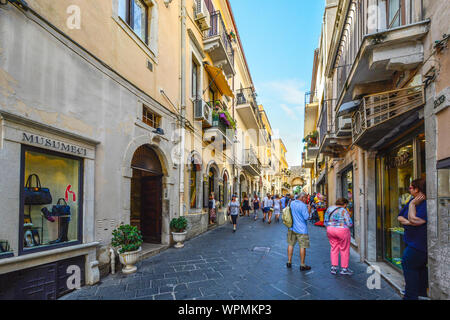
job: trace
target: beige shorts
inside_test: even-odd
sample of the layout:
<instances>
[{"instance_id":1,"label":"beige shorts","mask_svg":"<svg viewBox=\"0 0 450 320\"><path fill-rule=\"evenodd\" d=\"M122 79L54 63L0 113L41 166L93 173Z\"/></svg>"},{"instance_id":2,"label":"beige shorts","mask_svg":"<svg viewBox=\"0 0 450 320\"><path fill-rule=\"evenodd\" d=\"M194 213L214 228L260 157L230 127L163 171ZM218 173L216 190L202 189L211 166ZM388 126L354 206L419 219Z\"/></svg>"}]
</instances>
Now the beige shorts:
<instances>
[{"instance_id":1,"label":"beige shorts","mask_svg":"<svg viewBox=\"0 0 450 320\"><path fill-rule=\"evenodd\" d=\"M295 246L296 242L298 242L300 247L301 248L305 248L305 249L310 247L309 235L307 234L298 234L294 232L291 230L289 230L287 235L287 239L288 245L293 246Z\"/></svg>"}]
</instances>

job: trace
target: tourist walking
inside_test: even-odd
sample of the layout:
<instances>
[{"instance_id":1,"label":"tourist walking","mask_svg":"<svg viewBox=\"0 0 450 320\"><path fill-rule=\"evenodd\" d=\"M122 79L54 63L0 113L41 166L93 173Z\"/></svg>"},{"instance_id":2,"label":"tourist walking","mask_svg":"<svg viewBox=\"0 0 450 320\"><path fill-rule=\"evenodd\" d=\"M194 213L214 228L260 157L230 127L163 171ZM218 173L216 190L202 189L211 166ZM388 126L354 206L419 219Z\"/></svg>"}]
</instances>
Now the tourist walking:
<instances>
[{"instance_id":1,"label":"tourist walking","mask_svg":"<svg viewBox=\"0 0 450 320\"><path fill-rule=\"evenodd\" d=\"M271 208L270 202L271 204L270 195L268 192L267 194L263 199L263 222L265 222L266 218L266 216L269 212Z\"/></svg>"},{"instance_id":2,"label":"tourist walking","mask_svg":"<svg viewBox=\"0 0 450 320\"><path fill-rule=\"evenodd\" d=\"M337 274L339 262L339 254L341 259L341 267L340 274L347 275L352 275L353 271L348 268L349 264L350 250L351 236L350 229L353 225L353 223L350 215L346 208L349 202L346 198L339 198L334 206L329 207L325 214L324 220L324 224L327 228L327 234L331 248L330 254L331 260L331 274Z\"/></svg>"},{"instance_id":3,"label":"tourist walking","mask_svg":"<svg viewBox=\"0 0 450 320\"><path fill-rule=\"evenodd\" d=\"M247 215L248 217L250 214L250 210L251 210L250 206L249 199L245 193L242 203L242 208L243 216Z\"/></svg>"},{"instance_id":4,"label":"tourist walking","mask_svg":"<svg viewBox=\"0 0 450 320\"><path fill-rule=\"evenodd\" d=\"M312 268L310 266L306 265L305 261L306 257L306 249L310 247L309 235L307 225L307 220L309 216L308 209L304 202L302 202L306 196L306 193L301 193L295 200L290 203L290 207L292 216L293 223L292 227L288 229L287 237L288 247L287 253L288 257L287 268L292 268L292 259L294 247L297 242L298 242L300 249L300 256L301 262L300 271L310 270Z\"/></svg>"},{"instance_id":5,"label":"tourist walking","mask_svg":"<svg viewBox=\"0 0 450 320\"><path fill-rule=\"evenodd\" d=\"M209 224L211 225L215 223L216 221L216 202L214 197L214 193L211 193L209 199L208 203L209 213Z\"/></svg>"},{"instance_id":6,"label":"tourist walking","mask_svg":"<svg viewBox=\"0 0 450 320\"><path fill-rule=\"evenodd\" d=\"M253 204L254 216L254 220L256 221L258 217L258 212L260 208L261 204L260 206L260 201L257 195L256 194L254 195Z\"/></svg>"},{"instance_id":7,"label":"tourist walking","mask_svg":"<svg viewBox=\"0 0 450 320\"><path fill-rule=\"evenodd\" d=\"M279 196L277 195L276 194L274 201L274 213L276 222L278 222L280 221L279 216L280 218L281 208L281 200Z\"/></svg>"},{"instance_id":8,"label":"tourist walking","mask_svg":"<svg viewBox=\"0 0 450 320\"><path fill-rule=\"evenodd\" d=\"M427 261L427 215L426 192L426 184L425 179L418 179L411 182L409 189L410 194L414 197L403 208L400 212L398 218L399 222L404 226L404 240L406 247L403 253L402 261L402 265L405 282L405 289L404 300L418 300L418 296L427 297L428 280Z\"/></svg>"},{"instance_id":9,"label":"tourist walking","mask_svg":"<svg viewBox=\"0 0 450 320\"><path fill-rule=\"evenodd\" d=\"M274 196L270 196L269 200L268 201L269 210L268 213L268 224L271 224L271 221L274 210Z\"/></svg>"},{"instance_id":10,"label":"tourist walking","mask_svg":"<svg viewBox=\"0 0 450 320\"><path fill-rule=\"evenodd\" d=\"M242 214L242 209L240 205L236 195L232 195L232 199L229 204L228 207L228 213L231 217L232 222L233 226L233 232L236 232L237 222L238 216L241 211Z\"/></svg>"}]
</instances>

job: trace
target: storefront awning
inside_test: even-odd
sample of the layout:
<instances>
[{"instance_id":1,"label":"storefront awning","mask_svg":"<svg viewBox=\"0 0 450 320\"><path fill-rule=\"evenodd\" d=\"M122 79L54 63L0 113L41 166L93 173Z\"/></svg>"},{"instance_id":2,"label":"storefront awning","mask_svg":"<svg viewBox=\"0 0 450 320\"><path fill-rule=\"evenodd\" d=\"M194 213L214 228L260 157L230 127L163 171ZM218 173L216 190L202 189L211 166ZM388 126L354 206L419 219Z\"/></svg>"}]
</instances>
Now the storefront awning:
<instances>
[{"instance_id":1,"label":"storefront awning","mask_svg":"<svg viewBox=\"0 0 450 320\"><path fill-rule=\"evenodd\" d=\"M221 92L222 94L232 98L234 98L234 95L225 77L223 70L219 68L209 65L205 64L205 67L212 80L213 80L216 86Z\"/></svg>"},{"instance_id":2,"label":"storefront awning","mask_svg":"<svg viewBox=\"0 0 450 320\"><path fill-rule=\"evenodd\" d=\"M339 111L337 115L338 117L352 114L353 112L357 110L357 109L361 103L361 100L355 100L343 104L340 106Z\"/></svg>"}]
</instances>

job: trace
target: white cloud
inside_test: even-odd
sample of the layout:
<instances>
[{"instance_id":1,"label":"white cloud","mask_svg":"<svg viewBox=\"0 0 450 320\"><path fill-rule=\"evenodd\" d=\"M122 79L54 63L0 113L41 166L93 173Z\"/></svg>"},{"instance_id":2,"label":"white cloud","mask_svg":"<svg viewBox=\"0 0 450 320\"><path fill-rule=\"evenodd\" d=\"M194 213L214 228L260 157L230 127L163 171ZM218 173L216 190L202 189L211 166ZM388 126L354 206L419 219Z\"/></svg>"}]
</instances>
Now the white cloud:
<instances>
[{"instance_id":1,"label":"white cloud","mask_svg":"<svg viewBox=\"0 0 450 320\"><path fill-rule=\"evenodd\" d=\"M290 108L286 105L285 104L281 104L280 106L285 112L292 120L298 120L298 118L295 112L294 113L294 109Z\"/></svg>"},{"instance_id":2,"label":"white cloud","mask_svg":"<svg viewBox=\"0 0 450 320\"><path fill-rule=\"evenodd\" d=\"M266 95L275 98L282 103L290 105L291 104L297 105L301 104L304 100L305 90L305 83L297 79L283 79L285 80L272 81L261 84L260 88L264 91L264 95Z\"/></svg>"}]
</instances>

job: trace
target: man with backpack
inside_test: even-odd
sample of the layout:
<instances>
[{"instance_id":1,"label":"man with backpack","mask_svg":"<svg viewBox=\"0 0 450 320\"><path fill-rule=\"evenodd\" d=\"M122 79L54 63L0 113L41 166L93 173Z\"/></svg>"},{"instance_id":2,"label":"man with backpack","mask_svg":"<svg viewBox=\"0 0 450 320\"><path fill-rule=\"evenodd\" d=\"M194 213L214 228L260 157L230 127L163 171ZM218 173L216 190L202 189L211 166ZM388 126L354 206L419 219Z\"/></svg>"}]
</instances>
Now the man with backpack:
<instances>
[{"instance_id":1,"label":"man with backpack","mask_svg":"<svg viewBox=\"0 0 450 320\"><path fill-rule=\"evenodd\" d=\"M292 227L288 229L287 239L288 245L288 251L287 249L288 257L287 268L292 268L292 259L294 247L297 241L299 244L300 250L300 254L301 262L300 271L304 271L311 270L311 267L305 264L306 253L306 249L310 247L308 230L307 225L307 221L309 217L309 211L307 205L305 204L306 198L306 193L302 192L300 195L296 196L296 199L290 203L290 209L292 217Z\"/></svg>"}]
</instances>

